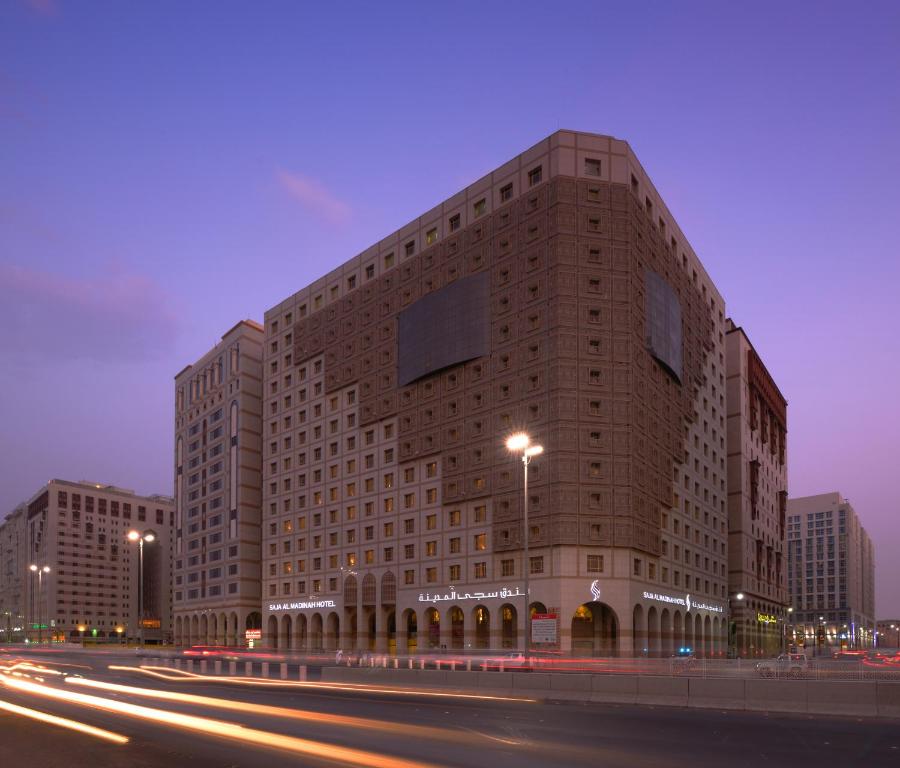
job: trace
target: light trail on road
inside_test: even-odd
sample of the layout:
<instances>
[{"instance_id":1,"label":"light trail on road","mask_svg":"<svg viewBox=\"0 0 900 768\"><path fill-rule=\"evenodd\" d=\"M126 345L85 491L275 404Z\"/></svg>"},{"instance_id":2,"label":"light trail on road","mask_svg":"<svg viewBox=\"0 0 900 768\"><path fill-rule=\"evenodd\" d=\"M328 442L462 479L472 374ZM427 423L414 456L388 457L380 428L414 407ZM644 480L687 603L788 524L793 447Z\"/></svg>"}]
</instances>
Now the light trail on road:
<instances>
[{"instance_id":1,"label":"light trail on road","mask_svg":"<svg viewBox=\"0 0 900 768\"><path fill-rule=\"evenodd\" d=\"M0 699L0 710L78 732L118 744L126 744L130 739L126 736L77 721L17 705Z\"/></svg>"},{"instance_id":2,"label":"light trail on road","mask_svg":"<svg viewBox=\"0 0 900 768\"><path fill-rule=\"evenodd\" d=\"M454 730L414 725L350 716L260 704L248 701L230 700L206 696L117 684L85 678L66 677L64 683L105 691L240 712L252 710L254 714L311 722L321 725L376 730L416 738L426 738L450 741L459 741L462 732Z\"/></svg>"},{"instance_id":3,"label":"light trail on road","mask_svg":"<svg viewBox=\"0 0 900 768\"><path fill-rule=\"evenodd\" d=\"M250 728L234 723L193 715L180 714L106 698L56 688L0 674L0 683L11 689L49 698L71 704L75 704L200 733L208 737L215 736L252 745L278 749L364 768L437 768L432 764L386 755L364 750L328 744L307 739Z\"/></svg>"},{"instance_id":4,"label":"light trail on road","mask_svg":"<svg viewBox=\"0 0 900 768\"><path fill-rule=\"evenodd\" d=\"M409 696L528 703L538 703L532 698L446 692L424 689L388 688L369 684L308 682L234 676L198 674L166 667L109 665L108 669L116 671L128 671L143 674L172 682L201 682L220 683L261 687L353 691Z\"/></svg>"},{"instance_id":5,"label":"light trail on road","mask_svg":"<svg viewBox=\"0 0 900 768\"><path fill-rule=\"evenodd\" d=\"M40 665L36 665L27 661L17 661L9 665L0 665L0 672L4 672L12 674L27 672L33 672L41 674L54 675L63 675L64 673Z\"/></svg>"}]
</instances>

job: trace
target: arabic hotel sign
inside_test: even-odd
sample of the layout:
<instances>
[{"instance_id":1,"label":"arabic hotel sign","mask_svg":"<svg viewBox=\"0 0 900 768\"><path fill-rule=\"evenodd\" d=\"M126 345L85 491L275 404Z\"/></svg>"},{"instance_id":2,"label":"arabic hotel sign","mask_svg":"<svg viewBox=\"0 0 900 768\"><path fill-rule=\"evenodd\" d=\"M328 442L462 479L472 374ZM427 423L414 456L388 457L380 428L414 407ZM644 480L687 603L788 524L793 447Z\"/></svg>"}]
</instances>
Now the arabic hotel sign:
<instances>
[{"instance_id":1,"label":"arabic hotel sign","mask_svg":"<svg viewBox=\"0 0 900 768\"><path fill-rule=\"evenodd\" d=\"M418 596L418 602L434 603L444 601L485 600L488 599L507 599L516 597L525 596L518 586L514 589L508 587L504 587L497 591L487 592L463 592L457 593L454 587L450 586L450 592L443 595L426 593L420 593Z\"/></svg>"},{"instance_id":2,"label":"arabic hotel sign","mask_svg":"<svg viewBox=\"0 0 900 768\"><path fill-rule=\"evenodd\" d=\"M668 595L654 592L644 591L642 596L646 600L683 606L686 612L690 612L692 608L696 610L704 610L719 613L724 612L723 606L704 602L692 601L689 593L683 597L675 597Z\"/></svg>"}]
</instances>

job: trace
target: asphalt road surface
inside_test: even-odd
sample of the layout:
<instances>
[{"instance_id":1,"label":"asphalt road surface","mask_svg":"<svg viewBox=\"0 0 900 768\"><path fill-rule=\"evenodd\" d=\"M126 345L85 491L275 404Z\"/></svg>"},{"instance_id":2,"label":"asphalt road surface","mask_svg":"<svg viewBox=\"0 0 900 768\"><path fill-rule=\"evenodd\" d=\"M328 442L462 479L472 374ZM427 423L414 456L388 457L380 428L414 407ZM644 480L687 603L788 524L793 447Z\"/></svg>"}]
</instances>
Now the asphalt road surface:
<instances>
[{"instance_id":1,"label":"asphalt road surface","mask_svg":"<svg viewBox=\"0 0 900 768\"><path fill-rule=\"evenodd\" d=\"M777 715L567 702L561 703L429 695L415 689L348 688L335 683L278 687L151 677L135 670L140 658L74 653L37 656L0 655L0 766L120 768L131 766L208 768L294 766L364 766L373 768L478 767L550 768L554 766L609 768L780 766L900 766L900 723L885 720ZM68 719L65 723L36 720L34 712ZM103 730L87 733L71 729L83 725Z\"/></svg>"}]
</instances>

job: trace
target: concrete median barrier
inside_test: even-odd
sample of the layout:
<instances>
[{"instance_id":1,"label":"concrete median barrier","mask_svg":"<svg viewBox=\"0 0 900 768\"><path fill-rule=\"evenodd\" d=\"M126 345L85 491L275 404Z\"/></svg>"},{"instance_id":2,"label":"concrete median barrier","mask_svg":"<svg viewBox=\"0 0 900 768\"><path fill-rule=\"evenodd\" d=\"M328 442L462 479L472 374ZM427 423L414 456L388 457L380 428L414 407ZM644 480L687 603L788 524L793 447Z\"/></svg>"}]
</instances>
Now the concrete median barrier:
<instances>
[{"instance_id":1,"label":"concrete median barrier","mask_svg":"<svg viewBox=\"0 0 900 768\"><path fill-rule=\"evenodd\" d=\"M557 673L551 675L551 691L569 692L571 693L582 692L589 694L592 690L592 680L590 675L574 674Z\"/></svg>"},{"instance_id":2,"label":"concrete median barrier","mask_svg":"<svg viewBox=\"0 0 900 768\"><path fill-rule=\"evenodd\" d=\"M745 683L745 695L746 709L754 711L807 712L807 680L779 680L747 679Z\"/></svg>"},{"instance_id":3,"label":"concrete median barrier","mask_svg":"<svg viewBox=\"0 0 900 768\"><path fill-rule=\"evenodd\" d=\"M592 677L591 686L591 700L596 702L619 703L636 703L638 698L638 677L629 675L601 675Z\"/></svg>"},{"instance_id":4,"label":"concrete median barrier","mask_svg":"<svg viewBox=\"0 0 900 768\"><path fill-rule=\"evenodd\" d=\"M807 682L807 712L817 714L856 715L871 716L878 714L876 687L877 683L866 681L825 681L820 680Z\"/></svg>"},{"instance_id":5,"label":"concrete median barrier","mask_svg":"<svg viewBox=\"0 0 900 768\"><path fill-rule=\"evenodd\" d=\"M550 690L551 684L551 675L547 673L528 673L518 674L512 673L513 688L521 690L539 690L546 691Z\"/></svg>"},{"instance_id":6,"label":"concrete median barrier","mask_svg":"<svg viewBox=\"0 0 900 768\"><path fill-rule=\"evenodd\" d=\"M688 678L689 690L689 698L688 703L689 707L706 708L717 708L735 710L744 710L746 705L745 681L741 679L713 678Z\"/></svg>"},{"instance_id":7,"label":"concrete median barrier","mask_svg":"<svg viewBox=\"0 0 900 768\"><path fill-rule=\"evenodd\" d=\"M478 686L481 688L497 690L507 689L512 691L513 687L513 673L509 672L478 672Z\"/></svg>"},{"instance_id":8,"label":"concrete median barrier","mask_svg":"<svg viewBox=\"0 0 900 768\"><path fill-rule=\"evenodd\" d=\"M876 684L876 694L877 712L879 716L885 717L900 718L900 682L888 682L882 683L880 682Z\"/></svg>"},{"instance_id":9,"label":"concrete median barrier","mask_svg":"<svg viewBox=\"0 0 900 768\"><path fill-rule=\"evenodd\" d=\"M779 712L847 716L877 716L900 719L900 682L787 680L748 678L667 677L662 675L604 674L598 675L549 672L494 672L408 669L387 667L362 668L338 666L328 666L321 669L321 680L325 682L365 683L439 690L471 691L487 694L548 700L689 707L740 711Z\"/></svg>"},{"instance_id":10,"label":"concrete median barrier","mask_svg":"<svg viewBox=\"0 0 900 768\"><path fill-rule=\"evenodd\" d=\"M687 706L689 701L689 682L687 678L654 676L640 676L638 680L638 703L647 704L655 704L681 706Z\"/></svg>"}]
</instances>

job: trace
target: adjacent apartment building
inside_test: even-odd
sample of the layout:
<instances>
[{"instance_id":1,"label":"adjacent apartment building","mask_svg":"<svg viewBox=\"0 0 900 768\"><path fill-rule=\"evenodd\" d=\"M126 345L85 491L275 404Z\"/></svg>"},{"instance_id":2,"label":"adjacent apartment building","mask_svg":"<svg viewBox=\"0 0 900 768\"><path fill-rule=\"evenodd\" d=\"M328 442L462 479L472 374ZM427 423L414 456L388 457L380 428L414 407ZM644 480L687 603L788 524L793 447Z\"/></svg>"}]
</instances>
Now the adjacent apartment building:
<instances>
[{"instance_id":1,"label":"adjacent apartment building","mask_svg":"<svg viewBox=\"0 0 900 768\"><path fill-rule=\"evenodd\" d=\"M873 645L875 628L874 568L874 546L850 503L837 492L789 499L787 505L788 543L788 584L793 612L790 633L795 644L821 654L844 648L864 648Z\"/></svg>"},{"instance_id":2,"label":"adjacent apartment building","mask_svg":"<svg viewBox=\"0 0 900 768\"><path fill-rule=\"evenodd\" d=\"M262 349L264 329L257 323L245 319L229 330L215 347L175 376L175 434L174 457L175 484L174 637L178 644L244 644L248 630L260 632L260 541Z\"/></svg>"},{"instance_id":3,"label":"adjacent apartment building","mask_svg":"<svg viewBox=\"0 0 900 768\"><path fill-rule=\"evenodd\" d=\"M727 411L729 554L729 589L731 597L730 651L740 657L778 654L786 642L788 597L786 580L787 432L787 403L744 330L728 319L726 323L726 397Z\"/></svg>"},{"instance_id":4,"label":"adjacent apartment building","mask_svg":"<svg viewBox=\"0 0 900 768\"><path fill-rule=\"evenodd\" d=\"M884 619L876 621L877 640L876 644L879 648L890 649L900 649L900 618L896 619Z\"/></svg>"},{"instance_id":5,"label":"adjacent apartment building","mask_svg":"<svg viewBox=\"0 0 900 768\"><path fill-rule=\"evenodd\" d=\"M0 637L6 642L21 642L25 636L25 618L24 614L26 574L24 539L26 506L21 504L8 514L0 524Z\"/></svg>"},{"instance_id":6,"label":"adjacent apartment building","mask_svg":"<svg viewBox=\"0 0 900 768\"><path fill-rule=\"evenodd\" d=\"M173 499L165 496L139 496L132 491L103 484L54 479L39 489L23 506L8 516L0 532L3 580L4 608L13 617L22 619L23 636L31 641L76 641L80 639L113 642L143 638L147 642L165 642L171 639L171 532L173 524ZM143 578L140 573L139 544L128 539L130 531L136 531L147 539L143 549Z\"/></svg>"},{"instance_id":7,"label":"adjacent apartment building","mask_svg":"<svg viewBox=\"0 0 900 768\"><path fill-rule=\"evenodd\" d=\"M668 655L682 647L702 655L724 655L727 641L726 332L724 301L628 143L606 136L560 130L265 312L262 441L263 634L269 645L295 649L352 648L402 653L439 648L522 648L528 614L535 646L589 654ZM522 430L545 450L531 462L528 489L529 559L524 563L522 463L504 447L507 436ZM776 585L774 562L763 583ZM531 578L526 607L524 568Z\"/></svg>"}]
</instances>

